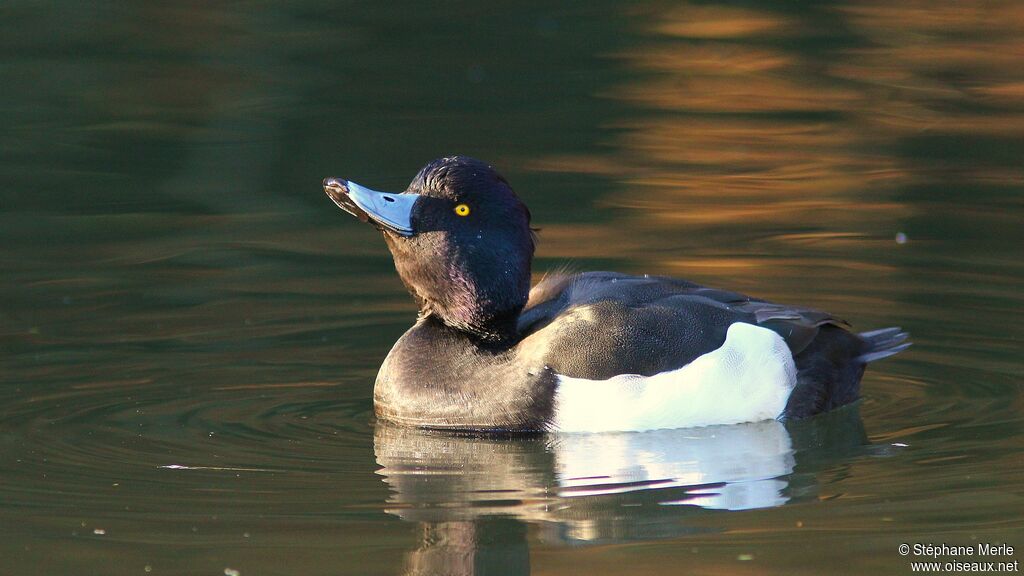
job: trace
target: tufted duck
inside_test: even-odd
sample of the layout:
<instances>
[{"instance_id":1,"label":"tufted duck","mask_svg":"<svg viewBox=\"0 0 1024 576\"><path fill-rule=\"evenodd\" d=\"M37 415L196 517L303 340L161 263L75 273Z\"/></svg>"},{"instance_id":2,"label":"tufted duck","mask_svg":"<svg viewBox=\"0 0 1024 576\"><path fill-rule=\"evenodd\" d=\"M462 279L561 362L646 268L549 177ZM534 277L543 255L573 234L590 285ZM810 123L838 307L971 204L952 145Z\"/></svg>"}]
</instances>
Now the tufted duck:
<instances>
[{"instance_id":1,"label":"tufted duck","mask_svg":"<svg viewBox=\"0 0 1024 576\"><path fill-rule=\"evenodd\" d=\"M549 275L529 289L534 243L529 212L506 181L488 163L458 155L432 161L419 172L404 193L381 193L335 177L323 180L324 191L342 209L381 230L402 281L420 305L418 322L398 340L379 369L374 394L376 414L383 419L420 427L488 431L621 431L689 427L809 416L855 401L866 363L892 355L908 347L907 334L896 327L856 334L841 320L816 310L773 303L668 277L639 277L610 272Z\"/></svg>"}]
</instances>

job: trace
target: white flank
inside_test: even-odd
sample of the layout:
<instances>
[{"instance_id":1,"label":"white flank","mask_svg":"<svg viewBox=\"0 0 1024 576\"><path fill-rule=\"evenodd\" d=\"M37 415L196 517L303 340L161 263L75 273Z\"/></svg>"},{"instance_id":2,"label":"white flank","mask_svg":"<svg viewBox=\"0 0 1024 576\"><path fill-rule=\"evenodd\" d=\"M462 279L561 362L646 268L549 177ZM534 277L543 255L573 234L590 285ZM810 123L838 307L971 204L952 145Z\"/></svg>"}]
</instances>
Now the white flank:
<instances>
[{"instance_id":1,"label":"white flank","mask_svg":"<svg viewBox=\"0 0 1024 576\"><path fill-rule=\"evenodd\" d=\"M735 323L730 326L722 347L699 357L685 367L647 377L633 374L619 375L606 380L594 380L559 376L552 430L571 432L637 431L742 423L773 419L781 415L796 383L796 367L786 342L772 330L745 323Z\"/></svg>"}]
</instances>

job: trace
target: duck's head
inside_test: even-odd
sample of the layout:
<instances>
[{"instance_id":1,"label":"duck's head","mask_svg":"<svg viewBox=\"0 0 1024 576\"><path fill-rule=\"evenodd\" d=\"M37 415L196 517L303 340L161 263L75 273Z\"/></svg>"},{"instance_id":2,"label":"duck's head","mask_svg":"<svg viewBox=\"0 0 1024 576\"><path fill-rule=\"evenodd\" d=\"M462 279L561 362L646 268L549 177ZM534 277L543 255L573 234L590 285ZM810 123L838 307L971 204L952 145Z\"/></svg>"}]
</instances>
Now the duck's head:
<instances>
[{"instance_id":1,"label":"duck's head","mask_svg":"<svg viewBox=\"0 0 1024 576\"><path fill-rule=\"evenodd\" d=\"M421 169L404 192L396 194L378 192L342 179L328 178L323 181L324 191L339 207L382 231L401 279L420 304L422 314L435 316L446 324L486 341L503 341L514 337L516 319L528 299L531 262L534 250L529 211L512 190L507 181L488 164L472 158L457 156L434 160Z\"/></svg>"}]
</instances>

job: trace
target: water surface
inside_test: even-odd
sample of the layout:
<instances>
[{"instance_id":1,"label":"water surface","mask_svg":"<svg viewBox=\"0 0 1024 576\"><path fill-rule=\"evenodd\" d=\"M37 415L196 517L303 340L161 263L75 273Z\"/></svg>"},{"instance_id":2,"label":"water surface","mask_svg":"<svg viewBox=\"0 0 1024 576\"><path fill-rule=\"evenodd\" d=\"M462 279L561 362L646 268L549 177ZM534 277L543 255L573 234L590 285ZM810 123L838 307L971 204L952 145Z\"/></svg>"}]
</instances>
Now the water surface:
<instances>
[{"instance_id":1,"label":"water surface","mask_svg":"<svg viewBox=\"0 0 1024 576\"><path fill-rule=\"evenodd\" d=\"M1024 404L1021 399L1024 214L1024 10L1014 2L889 3L855 0L812 5L605 3L574 10L536 3L501 6L400 3L374 8L305 0L273 7L262 3L16 3L0 8L4 87L0 99L0 561L3 574L421 574L909 573L897 544L1007 542L1024 551ZM825 308L864 330L899 324L913 333L913 349L869 368L859 404L811 421L627 434L505 439L439 435L383 426L372 419L372 381L382 358L416 315L377 233L339 212L319 190L322 176L348 177L378 189L401 190L423 162L453 152L487 159L508 177L541 228L536 275L569 262L577 268L674 275L771 299Z\"/></svg>"}]
</instances>

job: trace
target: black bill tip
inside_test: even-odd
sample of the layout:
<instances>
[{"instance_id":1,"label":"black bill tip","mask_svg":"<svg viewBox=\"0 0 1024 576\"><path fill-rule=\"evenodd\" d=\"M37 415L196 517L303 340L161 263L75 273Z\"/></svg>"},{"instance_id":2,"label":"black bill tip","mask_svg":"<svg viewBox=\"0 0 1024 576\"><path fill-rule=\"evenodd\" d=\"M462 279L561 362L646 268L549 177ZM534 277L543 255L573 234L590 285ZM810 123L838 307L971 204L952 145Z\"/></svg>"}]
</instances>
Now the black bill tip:
<instances>
[{"instance_id":1,"label":"black bill tip","mask_svg":"<svg viewBox=\"0 0 1024 576\"><path fill-rule=\"evenodd\" d=\"M340 178L328 177L323 179L322 183L324 191L327 195L335 204L346 212L356 217L363 222L368 222L370 219L366 211L359 207L349 195L349 188L348 181Z\"/></svg>"}]
</instances>

